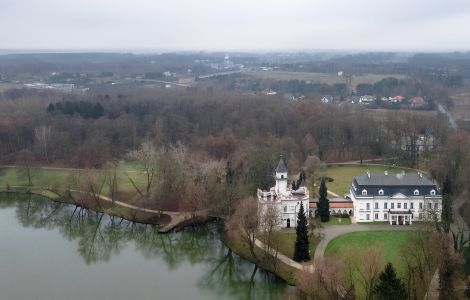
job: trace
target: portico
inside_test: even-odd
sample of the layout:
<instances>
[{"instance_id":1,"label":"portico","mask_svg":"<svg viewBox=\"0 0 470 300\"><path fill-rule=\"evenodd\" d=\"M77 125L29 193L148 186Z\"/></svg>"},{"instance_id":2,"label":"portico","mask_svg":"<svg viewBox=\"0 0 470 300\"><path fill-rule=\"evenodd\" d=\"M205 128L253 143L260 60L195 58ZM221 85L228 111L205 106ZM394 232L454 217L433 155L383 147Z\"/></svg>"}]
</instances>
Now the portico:
<instances>
[{"instance_id":1,"label":"portico","mask_svg":"<svg viewBox=\"0 0 470 300\"><path fill-rule=\"evenodd\" d=\"M395 211L389 210L389 221L390 225L412 225L412 213L410 210L406 211Z\"/></svg>"}]
</instances>

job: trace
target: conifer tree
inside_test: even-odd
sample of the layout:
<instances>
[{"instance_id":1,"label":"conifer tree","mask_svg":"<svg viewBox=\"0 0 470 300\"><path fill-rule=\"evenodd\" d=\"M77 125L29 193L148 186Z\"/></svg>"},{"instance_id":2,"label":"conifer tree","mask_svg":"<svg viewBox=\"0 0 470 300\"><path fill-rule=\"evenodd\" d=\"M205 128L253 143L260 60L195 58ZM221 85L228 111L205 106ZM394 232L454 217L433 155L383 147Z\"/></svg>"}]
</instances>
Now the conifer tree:
<instances>
[{"instance_id":1,"label":"conifer tree","mask_svg":"<svg viewBox=\"0 0 470 300\"><path fill-rule=\"evenodd\" d=\"M297 216L296 237L294 257L293 259L298 262L302 261L306 261L310 260L309 246L308 233L307 220L304 209L302 203L300 203L300 208Z\"/></svg>"},{"instance_id":2,"label":"conifer tree","mask_svg":"<svg viewBox=\"0 0 470 300\"><path fill-rule=\"evenodd\" d=\"M323 180L322 178L321 184L319 190L319 199L318 206L317 211L318 209L318 214L321 220L321 222L328 222L330 217L329 206L329 201L327 198L327 189L324 178Z\"/></svg>"},{"instance_id":3,"label":"conifer tree","mask_svg":"<svg viewBox=\"0 0 470 300\"><path fill-rule=\"evenodd\" d=\"M452 185L449 177L446 175L442 190L442 214L441 216L442 228L445 233L449 233L450 229L450 226L453 220L452 205Z\"/></svg>"},{"instance_id":4,"label":"conifer tree","mask_svg":"<svg viewBox=\"0 0 470 300\"><path fill-rule=\"evenodd\" d=\"M379 279L378 283L374 286L374 293L377 299L383 300L407 299L408 295L407 296L407 291L405 285L397 276L396 272L393 267L390 261L386 266L384 271L379 275Z\"/></svg>"}]
</instances>

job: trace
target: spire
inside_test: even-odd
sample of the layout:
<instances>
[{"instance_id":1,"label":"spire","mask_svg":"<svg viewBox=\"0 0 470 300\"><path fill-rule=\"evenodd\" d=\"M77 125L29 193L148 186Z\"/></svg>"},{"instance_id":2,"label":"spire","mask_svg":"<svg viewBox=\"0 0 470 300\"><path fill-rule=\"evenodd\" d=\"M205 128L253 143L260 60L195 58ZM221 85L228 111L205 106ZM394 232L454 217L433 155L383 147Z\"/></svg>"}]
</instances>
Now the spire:
<instances>
[{"instance_id":1,"label":"spire","mask_svg":"<svg viewBox=\"0 0 470 300\"><path fill-rule=\"evenodd\" d=\"M275 170L276 173L287 173L288 171L288 170L284 162L282 155L281 154L280 159L277 166Z\"/></svg>"}]
</instances>

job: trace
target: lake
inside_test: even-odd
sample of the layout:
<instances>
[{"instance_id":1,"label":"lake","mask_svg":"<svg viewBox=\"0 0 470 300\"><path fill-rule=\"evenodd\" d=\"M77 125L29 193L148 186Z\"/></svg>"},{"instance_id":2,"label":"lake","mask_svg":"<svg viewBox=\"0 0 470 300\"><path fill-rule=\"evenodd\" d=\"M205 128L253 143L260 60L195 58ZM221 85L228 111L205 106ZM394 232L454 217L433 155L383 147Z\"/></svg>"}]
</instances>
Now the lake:
<instances>
[{"instance_id":1,"label":"lake","mask_svg":"<svg viewBox=\"0 0 470 300\"><path fill-rule=\"evenodd\" d=\"M220 241L217 223L183 230L177 233L159 234L155 226L141 224L95 212L72 205L59 203L34 195L0 194L0 299L18 300L31 299L39 300L66 299L124 299L280 299L288 288L285 282L273 275L259 269L253 264L237 256Z\"/></svg>"}]
</instances>

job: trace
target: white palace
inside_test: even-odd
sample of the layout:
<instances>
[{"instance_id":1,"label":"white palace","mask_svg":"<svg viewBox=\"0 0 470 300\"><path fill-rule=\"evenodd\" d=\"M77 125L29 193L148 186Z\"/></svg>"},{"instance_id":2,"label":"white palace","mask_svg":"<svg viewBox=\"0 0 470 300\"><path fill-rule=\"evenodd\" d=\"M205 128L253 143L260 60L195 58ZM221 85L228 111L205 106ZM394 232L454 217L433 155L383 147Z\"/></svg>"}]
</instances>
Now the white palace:
<instances>
[{"instance_id":1,"label":"white palace","mask_svg":"<svg viewBox=\"0 0 470 300\"><path fill-rule=\"evenodd\" d=\"M269 191L264 191L259 188L257 192L258 202L258 210L261 225L265 222L265 217L268 211L273 212L277 220L276 228L286 228L295 227L297 223L297 215L301 205L303 205L304 211L308 219L309 205L309 190L302 184L296 191L288 187L288 170L282 157L281 157L276 169L275 170L275 186L271 187Z\"/></svg>"},{"instance_id":2,"label":"white palace","mask_svg":"<svg viewBox=\"0 0 470 300\"><path fill-rule=\"evenodd\" d=\"M421 173L411 173L389 174L386 170L383 174L372 174L368 172L364 175L358 176L354 178L350 188L350 196L353 203L355 222L362 222L387 221L392 225L411 225L413 221L431 220L435 219L440 220L442 207L442 197L435 182L431 181Z\"/></svg>"}]
</instances>

